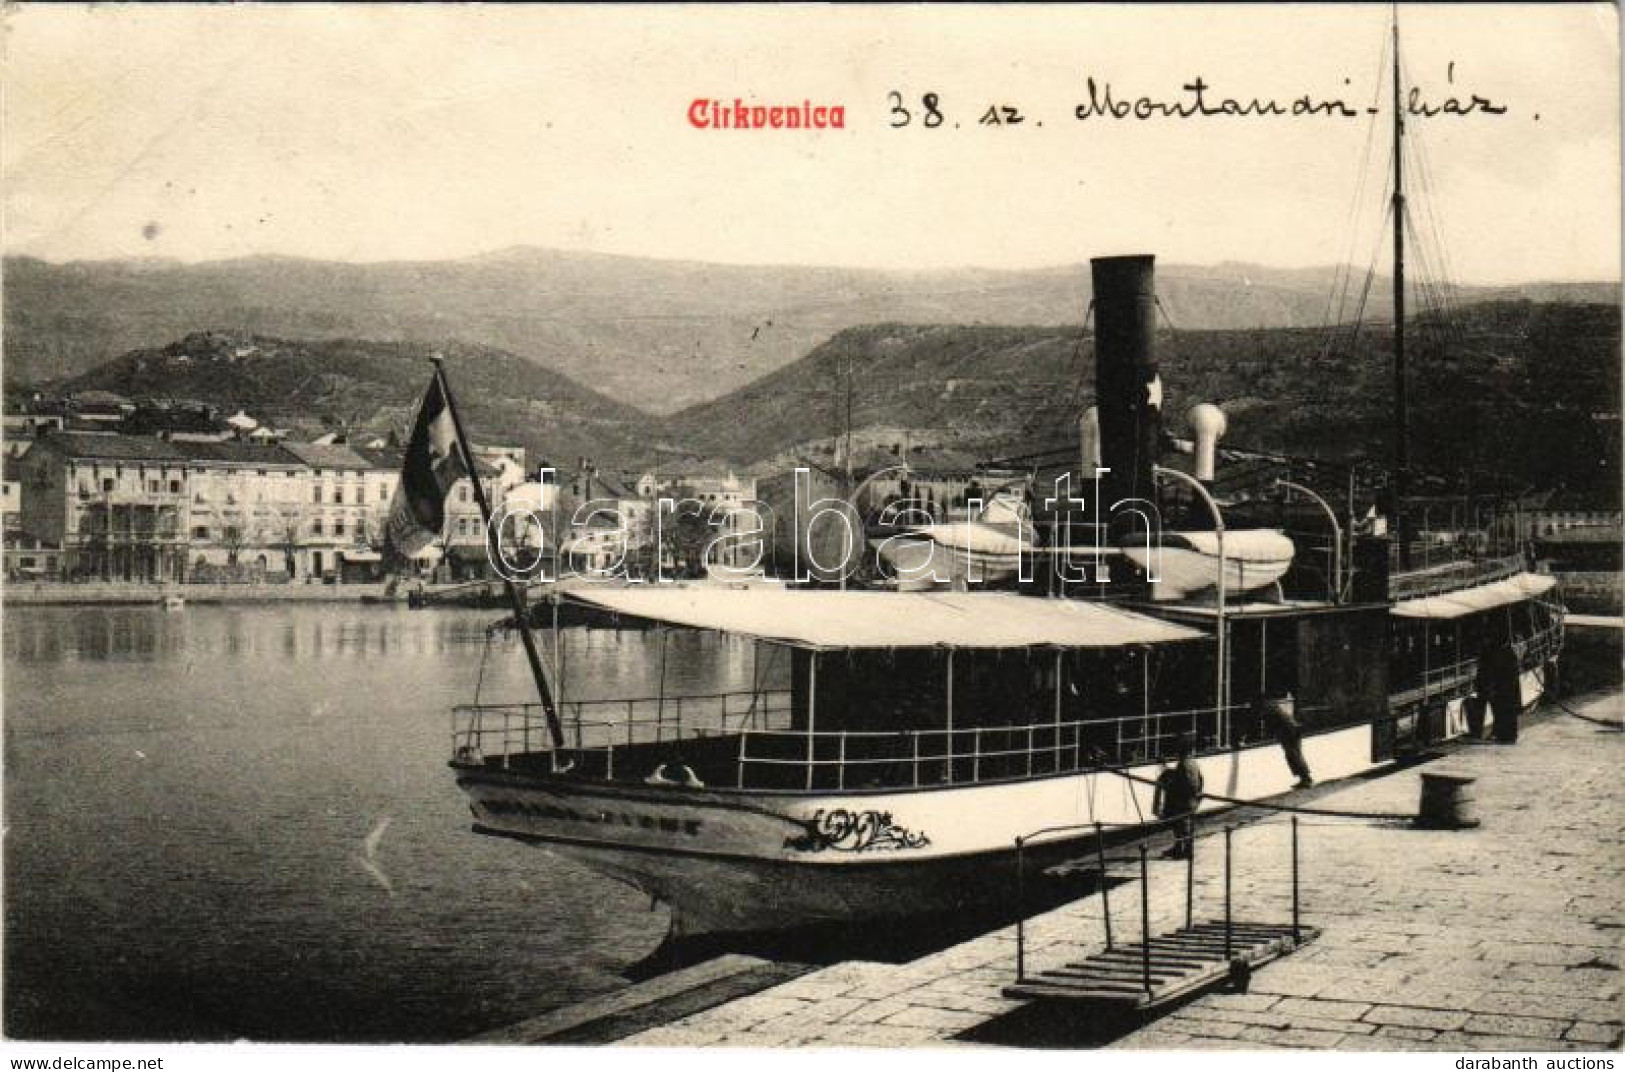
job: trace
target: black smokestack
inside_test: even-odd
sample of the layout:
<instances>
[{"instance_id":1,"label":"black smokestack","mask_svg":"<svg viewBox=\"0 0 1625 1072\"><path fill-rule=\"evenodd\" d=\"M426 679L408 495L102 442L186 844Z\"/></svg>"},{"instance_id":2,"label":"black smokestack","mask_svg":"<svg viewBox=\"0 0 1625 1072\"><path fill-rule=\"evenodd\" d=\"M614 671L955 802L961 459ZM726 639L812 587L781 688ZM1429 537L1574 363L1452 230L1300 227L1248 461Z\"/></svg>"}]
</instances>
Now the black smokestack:
<instances>
[{"instance_id":1,"label":"black smokestack","mask_svg":"<svg viewBox=\"0 0 1625 1072\"><path fill-rule=\"evenodd\" d=\"M1101 506L1110 513L1114 537L1141 528L1134 514L1112 510L1113 504L1125 499L1156 500L1153 478L1160 438L1161 388L1154 356L1154 256L1132 255L1091 259L1096 345L1096 384L1101 464L1112 471L1101 480Z\"/></svg>"}]
</instances>

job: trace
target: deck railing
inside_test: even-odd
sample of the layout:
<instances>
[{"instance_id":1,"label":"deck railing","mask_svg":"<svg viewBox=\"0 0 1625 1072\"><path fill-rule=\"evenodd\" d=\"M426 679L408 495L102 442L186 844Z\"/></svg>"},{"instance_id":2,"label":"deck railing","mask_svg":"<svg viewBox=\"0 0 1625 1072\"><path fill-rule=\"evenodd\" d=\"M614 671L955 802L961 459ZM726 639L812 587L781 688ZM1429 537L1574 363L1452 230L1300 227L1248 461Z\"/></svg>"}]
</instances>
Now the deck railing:
<instances>
[{"instance_id":1,"label":"deck railing","mask_svg":"<svg viewBox=\"0 0 1625 1072\"><path fill-rule=\"evenodd\" d=\"M1392 599L1403 599L1442 594L1515 576L1529 568L1526 559L1521 554L1496 558L1482 559L1458 559L1438 565L1422 567L1406 573L1395 573L1390 576L1389 593Z\"/></svg>"},{"instance_id":2,"label":"deck railing","mask_svg":"<svg viewBox=\"0 0 1625 1072\"><path fill-rule=\"evenodd\" d=\"M1168 758L1178 740L1189 737L1198 753L1269 738L1271 732L1249 704L1157 711L1088 719L1048 720L1022 724L874 731L796 729L791 727L791 693L778 690L674 697L565 702L559 706L565 747L554 749L540 704L466 705L453 709L453 756L464 762L498 761L505 768L515 756L549 754L585 764L582 769L614 779L617 761L638 745L729 739L710 747L728 750L710 758L731 766L735 787L765 789L834 789L969 784L1075 772L1095 767L1149 763ZM1420 684L1390 697L1394 711L1463 697L1474 687L1475 658L1428 668ZM1561 615L1543 630L1514 644L1522 669L1544 666L1562 647ZM1307 729L1330 728L1326 709L1300 706L1298 714Z\"/></svg>"},{"instance_id":3,"label":"deck railing","mask_svg":"<svg viewBox=\"0 0 1625 1072\"><path fill-rule=\"evenodd\" d=\"M1196 708L1082 720L1038 722L1012 726L975 726L894 731L861 731L749 730L740 736L737 759L737 788L850 788L969 784L1078 771L1099 766L1153 762L1171 755L1176 741L1189 736L1197 752L1213 749L1234 732L1234 720L1251 710L1247 705L1234 705L1222 719L1217 708Z\"/></svg>"},{"instance_id":4,"label":"deck railing","mask_svg":"<svg viewBox=\"0 0 1625 1072\"><path fill-rule=\"evenodd\" d=\"M1390 694L1390 708L1397 711L1414 705L1423 706L1433 703L1461 698L1473 692L1477 669L1476 657L1428 667L1419 685ZM1512 644L1519 658L1520 671L1540 668L1560 653L1563 641L1563 618L1557 613L1546 628Z\"/></svg>"},{"instance_id":5,"label":"deck railing","mask_svg":"<svg viewBox=\"0 0 1625 1072\"><path fill-rule=\"evenodd\" d=\"M564 738L564 752L603 753L607 776L613 777L614 748L731 735L756 729L767 730L789 725L790 693L786 690L765 690L648 698L565 701L557 705ZM544 711L539 703L459 705L452 712L453 756L459 760L480 762L499 756L505 767L512 756L554 751Z\"/></svg>"}]
</instances>

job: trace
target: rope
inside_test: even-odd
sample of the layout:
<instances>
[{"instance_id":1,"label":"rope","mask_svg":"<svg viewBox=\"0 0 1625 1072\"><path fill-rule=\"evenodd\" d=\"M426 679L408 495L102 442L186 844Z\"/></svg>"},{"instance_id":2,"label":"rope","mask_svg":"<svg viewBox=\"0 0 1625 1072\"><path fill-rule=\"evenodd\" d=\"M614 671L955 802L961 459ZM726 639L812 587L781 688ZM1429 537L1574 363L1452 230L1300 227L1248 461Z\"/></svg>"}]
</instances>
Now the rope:
<instances>
[{"instance_id":1,"label":"rope","mask_svg":"<svg viewBox=\"0 0 1625 1072\"><path fill-rule=\"evenodd\" d=\"M493 634L492 630L486 630L480 663L478 669L474 699L475 706L479 705L483 686L483 682Z\"/></svg>"},{"instance_id":2,"label":"rope","mask_svg":"<svg viewBox=\"0 0 1625 1072\"><path fill-rule=\"evenodd\" d=\"M1607 728L1613 732L1625 732L1625 726L1619 722L1594 717L1583 714L1574 710L1558 700L1549 701L1563 712L1577 719Z\"/></svg>"},{"instance_id":3,"label":"rope","mask_svg":"<svg viewBox=\"0 0 1625 1072\"><path fill-rule=\"evenodd\" d=\"M1540 680L1542 691L1549 703L1570 716L1588 723L1605 727L1613 732L1625 732L1625 725L1620 722L1597 718L1574 710L1555 697L1558 683L1546 681L1545 667L1535 670ZM1556 666L1552 664L1555 671Z\"/></svg>"}]
</instances>

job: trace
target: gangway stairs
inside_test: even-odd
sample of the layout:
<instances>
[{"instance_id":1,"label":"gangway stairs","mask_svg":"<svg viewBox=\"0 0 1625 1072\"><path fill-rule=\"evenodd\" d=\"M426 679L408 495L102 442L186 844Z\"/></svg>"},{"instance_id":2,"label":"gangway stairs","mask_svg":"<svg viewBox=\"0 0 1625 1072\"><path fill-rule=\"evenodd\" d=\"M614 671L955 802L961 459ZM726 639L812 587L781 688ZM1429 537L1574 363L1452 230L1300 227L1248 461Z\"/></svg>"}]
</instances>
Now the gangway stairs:
<instances>
[{"instance_id":1,"label":"gangway stairs","mask_svg":"<svg viewBox=\"0 0 1625 1072\"><path fill-rule=\"evenodd\" d=\"M1291 861L1292 915L1290 922L1243 921L1232 918L1231 827L1224 831L1224 917L1201 922L1194 922L1194 852L1189 857L1186 870L1186 925L1154 937L1150 932L1149 879L1146 845L1139 846L1141 913L1141 940L1127 944L1114 941L1103 836L1099 841L1099 869L1105 941L1103 950L1060 967L1028 973L1025 918L1017 918L1017 980L1002 991L1011 998L1082 1003L1144 1013L1224 985L1244 987L1252 971L1318 938L1318 929L1303 924L1300 917L1297 820L1292 820ZM1018 875L1022 847L1018 842Z\"/></svg>"}]
</instances>

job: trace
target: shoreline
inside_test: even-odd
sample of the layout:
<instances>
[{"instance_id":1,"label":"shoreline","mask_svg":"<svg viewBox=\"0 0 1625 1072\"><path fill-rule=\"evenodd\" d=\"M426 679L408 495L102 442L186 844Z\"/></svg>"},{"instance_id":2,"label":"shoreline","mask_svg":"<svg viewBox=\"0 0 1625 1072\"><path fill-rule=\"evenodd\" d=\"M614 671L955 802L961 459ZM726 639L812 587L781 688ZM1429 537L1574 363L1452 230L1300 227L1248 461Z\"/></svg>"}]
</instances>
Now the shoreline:
<instances>
[{"instance_id":1,"label":"shoreline","mask_svg":"<svg viewBox=\"0 0 1625 1072\"><path fill-rule=\"evenodd\" d=\"M0 606L161 605L174 596L188 603L213 604L243 604L296 602L325 603L374 602L406 605L404 591L399 597L386 595L383 583L325 584L177 584L10 582L0 587Z\"/></svg>"}]
</instances>

